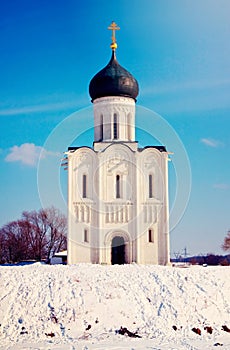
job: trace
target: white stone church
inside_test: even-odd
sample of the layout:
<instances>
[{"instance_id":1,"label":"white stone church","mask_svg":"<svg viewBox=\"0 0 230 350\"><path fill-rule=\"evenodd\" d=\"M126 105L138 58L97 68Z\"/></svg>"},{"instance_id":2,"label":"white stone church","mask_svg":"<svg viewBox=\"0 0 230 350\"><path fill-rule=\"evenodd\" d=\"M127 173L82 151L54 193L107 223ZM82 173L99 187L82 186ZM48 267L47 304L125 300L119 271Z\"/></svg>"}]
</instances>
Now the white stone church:
<instances>
[{"instance_id":1,"label":"white stone church","mask_svg":"<svg viewBox=\"0 0 230 350\"><path fill-rule=\"evenodd\" d=\"M94 141L92 147L69 147L67 154L68 162L68 264L82 263L117 264L128 264L134 262L140 264L158 264L165 265L169 264L169 219L168 196L168 154L164 146L151 146L140 148L135 140L135 105L139 90L138 83L134 77L118 63L116 56L116 47L115 30L119 29L113 21L110 28L113 32L111 48L112 56L108 64L92 78L89 88L94 110Z\"/></svg>"}]
</instances>

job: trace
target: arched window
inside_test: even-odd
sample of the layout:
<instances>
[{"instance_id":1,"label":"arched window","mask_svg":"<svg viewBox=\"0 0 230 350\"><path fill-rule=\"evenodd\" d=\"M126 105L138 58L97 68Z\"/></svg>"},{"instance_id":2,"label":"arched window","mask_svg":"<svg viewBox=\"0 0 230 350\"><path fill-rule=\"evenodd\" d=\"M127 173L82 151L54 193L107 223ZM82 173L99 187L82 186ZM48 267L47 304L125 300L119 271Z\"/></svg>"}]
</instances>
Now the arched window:
<instances>
[{"instance_id":1,"label":"arched window","mask_svg":"<svg viewBox=\"0 0 230 350\"><path fill-rule=\"evenodd\" d=\"M101 115L100 118L100 139L102 142L103 138L103 115Z\"/></svg>"},{"instance_id":2,"label":"arched window","mask_svg":"<svg viewBox=\"0 0 230 350\"><path fill-rule=\"evenodd\" d=\"M154 233L153 229L149 229L148 232L148 242L150 243L154 243Z\"/></svg>"},{"instance_id":3,"label":"arched window","mask_svg":"<svg viewBox=\"0 0 230 350\"><path fill-rule=\"evenodd\" d=\"M113 137L115 140L118 139L118 119L117 114L114 114L113 119Z\"/></svg>"},{"instance_id":4,"label":"arched window","mask_svg":"<svg viewBox=\"0 0 230 350\"><path fill-rule=\"evenodd\" d=\"M151 174L149 174L149 198L153 198L153 175Z\"/></svg>"},{"instance_id":5,"label":"arched window","mask_svg":"<svg viewBox=\"0 0 230 350\"><path fill-rule=\"evenodd\" d=\"M116 198L121 198L121 190L120 192L121 188L120 188L121 186L121 180L120 175L116 175Z\"/></svg>"},{"instance_id":6,"label":"arched window","mask_svg":"<svg viewBox=\"0 0 230 350\"><path fill-rule=\"evenodd\" d=\"M127 137L130 142L132 138L131 133L131 114L128 114L127 119Z\"/></svg>"},{"instance_id":7,"label":"arched window","mask_svg":"<svg viewBox=\"0 0 230 350\"><path fill-rule=\"evenodd\" d=\"M82 178L82 197L85 198L87 197L87 176L84 174Z\"/></svg>"},{"instance_id":8,"label":"arched window","mask_svg":"<svg viewBox=\"0 0 230 350\"><path fill-rule=\"evenodd\" d=\"M89 242L89 231L86 229L84 229L84 242L87 243Z\"/></svg>"}]
</instances>

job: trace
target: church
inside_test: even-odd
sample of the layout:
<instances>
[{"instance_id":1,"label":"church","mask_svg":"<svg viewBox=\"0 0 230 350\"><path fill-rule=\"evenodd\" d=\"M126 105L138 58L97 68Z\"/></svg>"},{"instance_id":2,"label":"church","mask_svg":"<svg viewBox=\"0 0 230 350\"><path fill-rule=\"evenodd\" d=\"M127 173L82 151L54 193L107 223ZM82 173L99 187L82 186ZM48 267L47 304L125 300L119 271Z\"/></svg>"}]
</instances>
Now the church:
<instances>
[{"instance_id":1,"label":"church","mask_svg":"<svg viewBox=\"0 0 230 350\"><path fill-rule=\"evenodd\" d=\"M92 147L69 147L67 152L68 170L68 264L85 263L108 264L131 264L129 263L166 265L170 263L169 255L169 217L168 194L168 153L164 146L149 146L141 148L135 138L135 106L139 90L138 83L134 76L119 64L116 55L117 44L115 34L119 27L113 21L109 28L112 32L111 58L108 64L91 79L89 86L89 92L93 106L94 130L94 139Z\"/></svg>"}]
</instances>

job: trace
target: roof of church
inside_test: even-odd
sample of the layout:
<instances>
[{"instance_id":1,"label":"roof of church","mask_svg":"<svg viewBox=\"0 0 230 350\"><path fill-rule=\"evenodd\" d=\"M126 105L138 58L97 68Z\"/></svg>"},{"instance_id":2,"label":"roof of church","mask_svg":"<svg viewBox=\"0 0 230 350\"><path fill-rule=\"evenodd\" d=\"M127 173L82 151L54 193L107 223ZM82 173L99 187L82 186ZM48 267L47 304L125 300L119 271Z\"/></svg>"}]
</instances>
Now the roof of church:
<instances>
[{"instance_id":1,"label":"roof of church","mask_svg":"<svg viewBox=\"0 0 230 350\"><path fill-rule=\"evenodd\" d=\"M136 79L124 68L119 64L116 58L114 49L112 52L112 56L109 62L106 67L105 67L94 76L90 82L89 89L89 93L93 101L98 98L108 96L121 96L133 98L135 101L139 91L138 83Z\"/></svg>"},{"instance_id":2,"label":"roof of church","mask_svg":"<svg viewBox=\"0 0 230 350\"><path fill-rule=\"evenodd\" d=\"M141 152L146 149L149 148L157 149L160 152L167 152L167 150L165 146L161 146L157 145L159 146L146 146L142 148L138 148L138 151ZM77 149L84 148L88 148L93 150L93 148L88 146L70 146L69 148L68 146L68 151L76 151ZM123 144L123 142L119 142L122 144ZM110 143L111 145L111 142L107 142ZM118 144L117 142L116 144Z\"/></svg>"},{"instance_id":3,"label":"roof of church","mask_svg":"<svg viewBox=\"0 0 230 350\"><path fill-rule=\"evenodd\" d=\"M89 93L93 101L98 98L102 97L111 96L120 96L133 98L135 101L139 91L138 83L136 79L124 68L117 61L115 52L117 45L115 35L115 30L121 29L113 21L111 25L108 29L114 30L113 31L111 49L112 47L112 56L108 64L91 79L89 86Z\"/></svg>"},{"instance_id":4,"label":"roof of church","mask_svg":"<svg viewBox=\"0 0 230 350\"><path fill-rule=\"evenodd\" d=\"M167 152L167 150L165 146L159 145L157 146L146 146L142 148L138 148L139 151L142 151L149 148L153 148L156 149L161 152Z\"/></svg>"}]
</instances>

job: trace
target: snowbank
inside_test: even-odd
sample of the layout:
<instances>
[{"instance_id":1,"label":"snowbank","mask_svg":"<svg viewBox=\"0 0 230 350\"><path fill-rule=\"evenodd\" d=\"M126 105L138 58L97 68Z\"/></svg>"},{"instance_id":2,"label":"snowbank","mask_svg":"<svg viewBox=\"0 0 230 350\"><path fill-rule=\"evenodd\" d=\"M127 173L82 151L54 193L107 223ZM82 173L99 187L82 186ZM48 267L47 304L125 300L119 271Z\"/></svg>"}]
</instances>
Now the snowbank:
<instances>
[{"instance_id":1,"label":"snowbank","mask_svg":"<svg viewBox=\"0 0 230 350\"><path fill-rule=\"evenodd\" d=\"M72 266L50 266L35 264L30 266L0 267L0 349L44 349L67 350L82 349L86 350L97 349L142 349L173 350L188 349L192 350L221 349L230 349L230 334L222 329L223 324L230 328L230 290L229 267L205 267L175 268L171 267L130 265L118 266L106 266L83 264ZM117 333L121 326L126 328L131 332L137 334L142 338L132 338ZM203 329L206 325L212 327L212 335ZM192 331L193 327L201 329L201 336Z\"/></svg>"}]
</instances>

